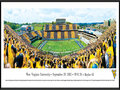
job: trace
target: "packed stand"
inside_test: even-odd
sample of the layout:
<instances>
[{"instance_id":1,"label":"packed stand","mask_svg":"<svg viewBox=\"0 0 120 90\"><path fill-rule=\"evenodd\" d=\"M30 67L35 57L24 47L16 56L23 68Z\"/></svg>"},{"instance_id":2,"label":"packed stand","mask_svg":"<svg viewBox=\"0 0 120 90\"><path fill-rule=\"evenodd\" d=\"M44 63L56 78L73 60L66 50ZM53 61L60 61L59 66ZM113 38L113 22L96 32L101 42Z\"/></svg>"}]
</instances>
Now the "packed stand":
<instances>
[{"instance_id":1,"label":"packed stand","mask_svg":"<svg viewBox=\"0 0 120 90\"><path fill-rule=\"evenodd\" d=\"M9 31L5 30L4 31L4 67L7 68L115 68L116 66L116 30L114 26L110 26L102 35L102 36L98 38L97 42L93 43L84 49L76 53L78 54L65 56L63 57L55 58L51 55L43 54L44 53L39 53L34 49L27 48L29 47L23 43L20 42L18 38L13 37L13 36Z\"/></svg>"}]
</instances>

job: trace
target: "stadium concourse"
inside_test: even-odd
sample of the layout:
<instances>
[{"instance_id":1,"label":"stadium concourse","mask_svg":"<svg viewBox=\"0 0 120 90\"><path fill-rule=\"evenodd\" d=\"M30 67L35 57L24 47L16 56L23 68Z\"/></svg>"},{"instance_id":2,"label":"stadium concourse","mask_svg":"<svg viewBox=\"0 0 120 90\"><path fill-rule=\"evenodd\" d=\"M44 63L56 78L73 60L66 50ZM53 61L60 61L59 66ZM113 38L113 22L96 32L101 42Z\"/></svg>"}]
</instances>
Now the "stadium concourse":
<instances>
[{"instance_id":1,"label":"stadium concourse","mask_svg":"<svg viewBox=\"0 0 120 90\"><path fill-rule=\"evenodd\" d=\"M116 66L116 25L114 22L99 38L98 36L97 41L90 44L86 47L77 52L61 57L57 57L57 58L52 55L49 55L44 52L40 51L39 49L32 46L31 43L33 39L33 41L36 40L40 35L42 38L42 34L43 32L38 31L29 33L28 32L26 36L26 33L21 36L18 35L7 25L4 26L4 67L7 68L115 68ZM75 42L79 44L79 42L77 41ZM74 35L73 37L75 37ZM32 38L29 38L30 37Z\"/></svg>"}]
</instances>

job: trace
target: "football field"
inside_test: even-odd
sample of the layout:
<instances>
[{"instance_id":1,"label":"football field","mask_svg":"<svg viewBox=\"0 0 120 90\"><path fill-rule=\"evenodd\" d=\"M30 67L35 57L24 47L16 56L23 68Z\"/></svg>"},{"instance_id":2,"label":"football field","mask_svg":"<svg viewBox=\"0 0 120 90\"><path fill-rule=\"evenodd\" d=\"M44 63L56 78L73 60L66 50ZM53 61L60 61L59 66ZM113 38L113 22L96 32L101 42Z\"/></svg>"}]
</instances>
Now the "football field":
<instances>
[{"instance_id":1,"label":"football field","mask_svg":"<svg viewBox=\"0 0 120 90\"><path fill-rule=\"evenodd\" d=\"M86 46L87 46L84 42L80 41L77 39L77 41L79 41L83 46L84 47L80 47L75 41L76 40L71 40L57 41L47 41L47 42L42 49L44 51L51 52L55 52L53 53L64 55L69 54L73 52L78 51Z\"/></svg>"},{"instance_id":2,"label":"football field","mask_svg":"<svg viewBox=\"0 0 120 90\"><path fill-rule=\"evenodd\" d=\"M64 56L65 55L78 51L81 49L82 49L88 45L86 44L82 41L81 41L78 39L73 39L71 40L56 41L49 41L51 40L45 41L41 44L40 45L42 48L39 49L43 51L50 52L55 53L55 54ZM34 47L38 46L41 41L42 40L38 40L32 43L32 44ZM44 43L45 42L47 43ZM42 45L43 44L45 45Z\"/></svg>"}]
</instances>

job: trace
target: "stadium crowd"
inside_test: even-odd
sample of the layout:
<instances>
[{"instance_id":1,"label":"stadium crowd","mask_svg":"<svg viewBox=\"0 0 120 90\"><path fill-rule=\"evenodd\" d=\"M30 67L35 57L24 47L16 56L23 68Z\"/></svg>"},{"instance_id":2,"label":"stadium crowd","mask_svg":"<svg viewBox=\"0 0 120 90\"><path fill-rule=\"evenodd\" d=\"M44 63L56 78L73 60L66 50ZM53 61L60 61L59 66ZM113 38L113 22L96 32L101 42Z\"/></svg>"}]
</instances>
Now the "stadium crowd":
<instances>
[{"instance_id":1,"label":"stadium crowd","mask_svg":"<svg viewBox=\"0 0 120 90\"><path fill-rule=\"evenodd\" d=\"M25 42L21 41L20 37L12 32L12 31L7 28L4 29L4 67L7 68L115 68L116 66L116 30L115 25L111 25L98 39L97 42L91 44L87 46L87 47L73 55L69 55L62 57L58 58L54 58L54 56L41 53L37 49L33 48L30 48L27 44L26 46Z\"/></svg>"}]
</instances>

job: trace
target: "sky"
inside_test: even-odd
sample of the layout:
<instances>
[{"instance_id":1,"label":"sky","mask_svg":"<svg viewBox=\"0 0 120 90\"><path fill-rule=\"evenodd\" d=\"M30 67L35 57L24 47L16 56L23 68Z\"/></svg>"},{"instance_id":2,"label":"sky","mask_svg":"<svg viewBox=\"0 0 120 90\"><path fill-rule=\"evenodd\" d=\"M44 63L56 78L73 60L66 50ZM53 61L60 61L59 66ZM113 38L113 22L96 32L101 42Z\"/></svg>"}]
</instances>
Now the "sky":
<instances>
[{"instance_id":1,"label":"sky","mask_svg":"<svg viewBox=\"0 0 120 90\"><path fill-rule=\"evenodd\" d=\"M5 21L13 22L18 23L25 23L42 22L50 22L54 21L58 18L65 18L66 20L66 21L74 23L84 23L99 22L103 22L104 20L113 19L113 18L116 19L116 9L114 8L4 8L3 11L3 17Z\"/></svg>"}]
</instances>

